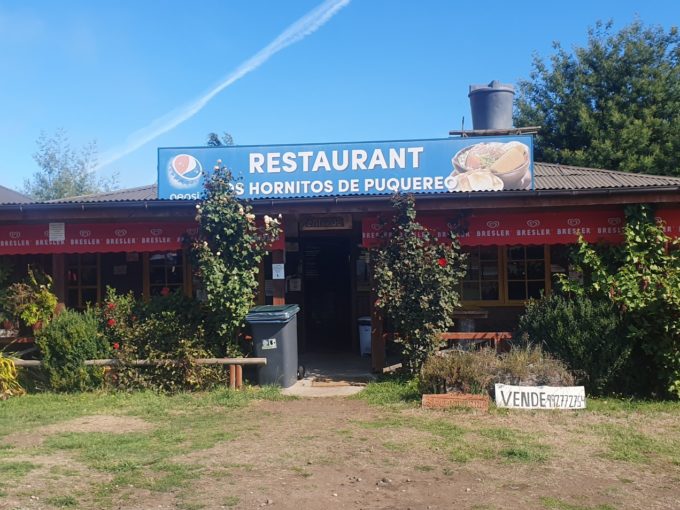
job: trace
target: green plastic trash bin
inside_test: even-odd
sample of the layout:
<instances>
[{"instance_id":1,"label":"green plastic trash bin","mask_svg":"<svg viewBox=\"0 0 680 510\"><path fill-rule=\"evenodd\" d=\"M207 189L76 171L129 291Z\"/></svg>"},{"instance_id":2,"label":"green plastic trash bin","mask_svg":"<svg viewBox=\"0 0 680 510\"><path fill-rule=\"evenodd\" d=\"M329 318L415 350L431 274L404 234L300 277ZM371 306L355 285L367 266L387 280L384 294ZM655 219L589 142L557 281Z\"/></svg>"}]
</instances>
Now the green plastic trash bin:
<instances>
[{"instance_id":1,"label":"green plastic trash bin","mask_svg":"<svg viewBox=\"0 0 680 510\"><path fill-rule=\"evenodd\" d=\"M258 306L250 310L245 320L251 327L253 339L255 356L267 358L267 365L257 367L257 377L259 385L273 384L287 388L297 381L298 365L297 315L300 306L292 304L290 305L268 305Z\"/></svg>"}]
</instances>

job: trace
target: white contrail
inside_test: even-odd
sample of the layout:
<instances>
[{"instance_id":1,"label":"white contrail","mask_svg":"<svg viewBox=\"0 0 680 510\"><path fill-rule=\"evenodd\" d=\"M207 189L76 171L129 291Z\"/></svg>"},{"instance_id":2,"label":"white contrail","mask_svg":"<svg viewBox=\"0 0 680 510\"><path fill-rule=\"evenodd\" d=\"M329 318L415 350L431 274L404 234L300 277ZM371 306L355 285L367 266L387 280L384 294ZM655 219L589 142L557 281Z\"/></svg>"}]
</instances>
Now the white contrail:
<instances>
[{"instance_id":1,"label":"white contrail","mask_svg":"<svg viewBox=\"0 0 680 510\"><path fill-rule=\"evenodd\" d=\"M96 169L109 165L146 144L161 135L173 129L193 116L205 107L207 103L223 90L238 80L256 69L278 52L311 34L320 28L328 21L341 9L349 4L351 0L326 0L287 28L270 43L265 47L238 67L208 92L195 100L153 121L147 126L131 134L124 145L108 151L102 155L102 161L97 165Z\"/></svg>"}]
</instances>

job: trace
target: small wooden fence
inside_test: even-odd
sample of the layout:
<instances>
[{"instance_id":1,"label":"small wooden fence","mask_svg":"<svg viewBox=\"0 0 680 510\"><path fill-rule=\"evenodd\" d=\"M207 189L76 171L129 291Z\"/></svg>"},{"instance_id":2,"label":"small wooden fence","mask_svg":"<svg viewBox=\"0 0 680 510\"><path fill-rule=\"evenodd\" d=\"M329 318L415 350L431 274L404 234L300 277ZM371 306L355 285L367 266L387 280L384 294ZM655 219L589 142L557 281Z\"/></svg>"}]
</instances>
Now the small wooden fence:
<instances>
[{"instance_id":1,"label":"small wooden fence","mask_svg":"<svg viewBox=\"0 0 680 510\"><path fill-rule=\"evenodd\" d=\"M268 359L264 358L198 358L191 361L198 365L225 365L229 366L229 385L230 389L240 389L243 385L243 366L250 365L266 365ZM83 361L85 366L103 366L107 367L126 366L140 367L145 366L160 366L172 364L179 364L184 362L184 360L176 359L148 359L134 360L123 362L117 359L95 359ZM11 358L17 367L40 367L43 361L37 360L26 360Z\"/></svg>"}]
</instances>

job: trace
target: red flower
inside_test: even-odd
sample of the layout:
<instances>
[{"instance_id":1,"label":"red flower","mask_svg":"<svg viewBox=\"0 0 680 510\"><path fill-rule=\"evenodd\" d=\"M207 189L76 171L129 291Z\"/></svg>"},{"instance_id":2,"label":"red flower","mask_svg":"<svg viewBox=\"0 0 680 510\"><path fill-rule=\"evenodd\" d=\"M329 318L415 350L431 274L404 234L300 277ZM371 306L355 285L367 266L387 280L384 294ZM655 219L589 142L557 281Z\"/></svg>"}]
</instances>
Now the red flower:
<instances>
[{"instance_id":1,"label":"red flower","mask_svg":"<svg viewBox=\"0 0 680 510\"><path fill-rule=\"evenodd\" d=\"M110 303L107 303L107 308L108 310L112 310L116 308L116 304L112 302L108 302Z\"/></svg>"},{"instance_id":2,"label":"red flower","mask_svg":"<svg viewBox=\"0 0 680 510\"><path fill-rule=\"evenodd\" d=\"M116 323L115 319L112 318L107 321L107 325L110 327L114 327L116 324Z\"/></svg>"},{"instance_id":3,"label":"red flower","mask_svg":"<svg viewBox=\"0 0 680 510\"><path fill-rule=\"evenodd\" d=\"M114 342L116 343L113 343L113 348L114 350L118 350L120 348L120 344L118 342Z\"/></svg>"},{"instance_id":4,"label":"red flower","mask_svg":"<svg viewBox=\"0 0 680 510\"><path fill-rule=\"evenodd\" d=\"M161 295L164 296L168 296L170 293L170 289L167 287L163 287L160 292Z\"/></svg>"},{"instance_id":5,"label":"red flower","mask_svg":"<svg viewBox=\"0 0 680 510\"><path fill-rule=\"evenodd\" d=\"M444 257L438 259L438 265L441 267L445 267L447 265L447 261Z\"/></svg>"}]
</instances>

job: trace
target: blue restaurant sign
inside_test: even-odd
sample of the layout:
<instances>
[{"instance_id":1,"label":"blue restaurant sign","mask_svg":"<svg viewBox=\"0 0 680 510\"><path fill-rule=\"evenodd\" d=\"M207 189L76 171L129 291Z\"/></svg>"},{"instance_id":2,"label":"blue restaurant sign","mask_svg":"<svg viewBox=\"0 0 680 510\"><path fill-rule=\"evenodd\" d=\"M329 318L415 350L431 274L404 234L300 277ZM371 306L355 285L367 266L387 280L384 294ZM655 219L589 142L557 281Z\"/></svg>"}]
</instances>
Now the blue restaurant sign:
<instances>
[{"instance_id":1,"label":"blue restaurant sign","mask_svg":"<svg viewBox=\"0 0 680 510\"><path fill-rule=\"evenodd\" d=\"M293 145L169 148L158 148L158 173L159 199L199 199L205 172L210 172L219 162L230 169L234 175L237 194L243 199L266 199L368 195L389 195L398 191L408 193L443 193L518 190L533 190L533 149L531 136L503 136L476 138L455 138L420 140Z\"/></svg>"}]
</instances>

